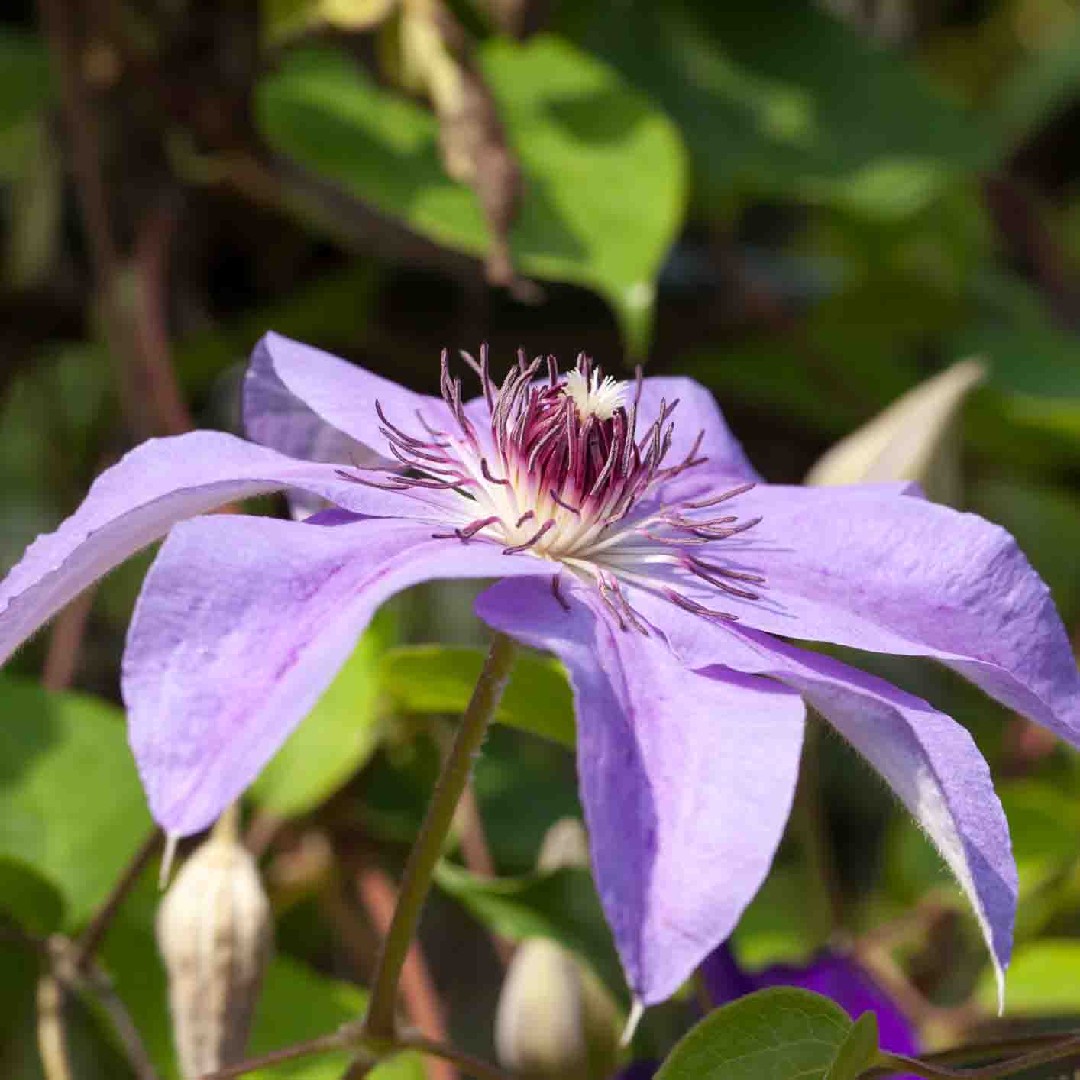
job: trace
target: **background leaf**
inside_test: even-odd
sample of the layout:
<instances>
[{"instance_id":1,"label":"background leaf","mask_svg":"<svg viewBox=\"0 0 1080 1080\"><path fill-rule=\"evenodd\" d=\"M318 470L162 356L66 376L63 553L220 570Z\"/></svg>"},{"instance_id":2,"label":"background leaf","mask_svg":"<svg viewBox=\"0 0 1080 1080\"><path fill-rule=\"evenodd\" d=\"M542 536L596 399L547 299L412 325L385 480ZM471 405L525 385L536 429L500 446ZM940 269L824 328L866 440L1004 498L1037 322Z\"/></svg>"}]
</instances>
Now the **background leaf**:
<instances>
[{"instance_id":1,"label":"background leaf","mask_svg":"<svg viewBox=\"0 0 1080 1080\"><path fill-rule=\"evenodd\" d=\"M52 96L52 81L48 57L44 44L36 35L0 28L0 69L4 74L3 91L0 95L0 140L4 137L16 124L47 104Z\"/></svg>"},{"instance_id":2,"label":"background leaf","mask_svg":"<svg viewBox=\"0 0 1080 1080\"><path fill-rule=\"evenodd\" d=\"M481 649L451 648L433 645L403 647L388 651L382 661L380 672L383 689L399 711L421 714L460 714L466 707L482 667L485 653ZM573 748L575 744L575 725L570 688L560 666L555 661L523 652L515 663L511 679L496 715L496 720Z\"/></svg>"},{"instance_id":3,"label":"background leaf","mask_svg":"<svg viewBox=\"0 0 1080 1080\"><path fill-rule=\"evenodd\" d=\"M830 204L873 217L903 216L918 211L943 192L951 180L987 157L982 125L944 99L898 55L871 46L838 19L810 3L791 2L771 7L767 18L747 6L680 0L659 5L643 0L629 0L614 20L594 9L592 24L570 23L590 46L656 98L679 124L693 156L699 193L712 209L731 208L736 197L785 197Z\"/></svg>"},{"instance_id":4,"label":"background leaf","mask_svg":"<svg viewBox=\"0 0 1080 1080\"><path fill-rule=\"evenodd\" d=\"M56 888L65 902L65 925L78 925L96 908L152 827L127 744L123 714L113 706L85 695L50 693L6 676L0 683L0 855L26 863Z\"/></svg>"},{"instance_id":5,"label":"background leaf","mask_svg":"<svg viewBox=\"0 0 1080 1080\"><path fill-rule=\"evenodd\" d=\"M514 941L539 937L554 940L587 962L614 993L625 1000L626 991L620 965L588 871L568 868L546 873L535 873L516 878L485 879L444 861L438 866L436 883L493 932Z\"/></svg>"},{"instance_id":6,"label":"background leaf","mask_svg":"<svg viewBox=\"0 0 1080 1080\"><path fill-rule=\"evenodd\" d=\"M1073 939L1045 939L1021 946L1015 952L1009 967L1006 989L1006 1011L1008 1015L1024 1014L1061 1015L1080 1015L1080 983L1076 977L1080 967L1080 941ZM980 983L980 998L988 1004L997 997L991 992L989 976Z\"/></svg>"},{"instance_id":7,"label":"background leaf","mask_svg":"<svg viewBox=\"0 0 1080 1080\"><path fill-rule=\"evenodd\" d=\"M512 235L513 253L523 273L577 283L599 291L612 304L631 350L640 354L649 339L657 272L681 221L684 205L684 154L677 132L665 116L606 65L554 36L539 36L524 45L492 40L482 51L483 67L527 179L526 196ZM466 187L448 180L437 155L435 118L416 104L379 88L342 53L323 50L292 53L283 67L259 86L258 113L261 130L274 147L437 242L478 255L487 249L487 234L476 199Z\"/></svg>"},{"instance_id":8,"label":"background leaf","mask_svg":"<svg viewBox=\"0 0 1080 1080\"><path fill-rule=\"evenodd\" d=\"M309 714L264 769L250 790L253 798L266 809L285 817L300 815L316 807L343 785L368 759L379 739L380 705L379 666L381 655L392 634L392 620L381 614L365 634L337 677Z\"/></svg>"}]
</instances>

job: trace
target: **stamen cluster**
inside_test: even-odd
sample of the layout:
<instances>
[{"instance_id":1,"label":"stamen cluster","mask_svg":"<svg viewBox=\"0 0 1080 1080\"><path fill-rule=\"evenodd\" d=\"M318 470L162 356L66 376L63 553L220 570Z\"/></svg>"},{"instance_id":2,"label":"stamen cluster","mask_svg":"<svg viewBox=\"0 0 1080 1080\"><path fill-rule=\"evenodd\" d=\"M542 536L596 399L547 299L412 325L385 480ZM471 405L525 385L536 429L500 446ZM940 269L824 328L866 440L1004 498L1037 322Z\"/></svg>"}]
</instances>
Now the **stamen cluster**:
<instances>
[{"instance_id":1,"label":"stamen cluster","mask_svg":"<svg viewBox=\"0 0 1080 1080\"><path fill-rule=\"evenodd\" d=\"M636 430L642 382L640 372L629 405L626 385L603 375L583 353L564 378L553 355L528 361L523 352L500 386L491 377L486 347L478 359L462 354L480 381L489 416L481 425L476 411L465 407L460 379L451 377L447 352L441 360L441 391L456 430L439 430L417 413L423 436L412 435L388 418L379 402L375 404L391 454L405 467L378 481L347 474L352 479L393 490L434 489L454 494L452 532L433 535L499 543L507 555L527 552L549 560L595 586L621 626L646 629L626 598L624 584L633 583L705 617L736 618L691 598L680 586L688 573L716 590L745 599L756 599L762 577L702 558L702 548L749 530L759 519L740 522L736 516L708 517L698 513L726 502L753 487L748 483L701 500L664 502L662 487L673 478L707 462L699 452L703 434L699 433L687 455L675 465L664 464L672 444L676 401L661 401L657 416L639 436ZM552 584L561 603L556 575Z\"/></svg>"}]
</instances>

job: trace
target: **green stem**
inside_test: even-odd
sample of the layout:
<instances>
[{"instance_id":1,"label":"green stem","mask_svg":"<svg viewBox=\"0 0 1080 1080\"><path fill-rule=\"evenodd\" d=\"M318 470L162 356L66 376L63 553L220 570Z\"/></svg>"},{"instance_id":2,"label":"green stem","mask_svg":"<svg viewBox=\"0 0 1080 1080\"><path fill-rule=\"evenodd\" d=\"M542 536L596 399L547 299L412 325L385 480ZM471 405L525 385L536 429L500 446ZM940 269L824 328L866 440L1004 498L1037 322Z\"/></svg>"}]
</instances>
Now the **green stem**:
<instances>
[{"instance_id":1,"label":"green stem","mask_svg":"<svg viewBox=\"0 0 1080 1080\"><path fill-rule=\"evenodd\" d=\"M458 803L469 777L474 760L505 689L516 657L517 646L506 635L496 634L434 791L422 826L407 861L393 918L383 946L363 1027L365 1037L374 1041L394 1040L397 991L403 965L416 932L422 907L430 889L432 876L452 824Z\"/></svg>"}]
</instances>

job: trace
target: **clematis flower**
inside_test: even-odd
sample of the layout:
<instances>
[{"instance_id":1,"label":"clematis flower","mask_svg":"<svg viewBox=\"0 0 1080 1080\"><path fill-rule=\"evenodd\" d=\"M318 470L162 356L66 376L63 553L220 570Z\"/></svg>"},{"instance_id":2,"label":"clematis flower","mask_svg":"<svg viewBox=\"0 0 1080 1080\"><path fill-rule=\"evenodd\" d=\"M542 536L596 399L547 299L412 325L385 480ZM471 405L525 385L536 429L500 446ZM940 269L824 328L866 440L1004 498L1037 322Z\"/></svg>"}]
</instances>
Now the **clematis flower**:
<instances>
[{"instance_id":1,"label":"clematis flower","mask_svg":"<svg viewBox=\"0 0 1080 1080\"><path fill-rule=\"evenodd\" d=\"M885 1051L906 1056L916 1056L919 1051L915 1031L910 1021L886 992L855 959L827 950L805 965L773 965L755 973L747 972L739 967L729 947L724 944L701 965L700 973L706 993L717 1007L759 990L785 986L797 987L827 996L843 1008L854 1021L867 1012L873 1012L877 1019L880 1045Z\"/></svg>"},{"instance_id":2,"label":"clematis flower","mask_svg":"<svg viewBox=\"0 0 1080 1080\"><path fill-rule=\"evenodd\" d=\"M498 385L483 355L473 366L481 394L467 401L444 356L441 399L422 396L305 346L271 335L257 346L246 381L245 416L251 442L209 431L145 443L96 480L81 508L54 533L38 539L0 587L0 661L80 590L137 549L169 533L145 582L129 633L122 674L132 745L154 817L173 835L199 831L243 791L329 684L380 603L405 587L435 578L498 578L478 599L477 612L490 626L562 659L573 685L578 721L579 775L598 890L631 986L645 1005L666 998L729 933L766 875L791 808L808 702L877 770L936 844L974 908L1000 976L1009 954L1017 884L1005 820L985 763L965 730L931 705L834 659L803 651L790 638L938 659L1008 705L1075 743L1080 735L1080 681L1066 634L1046 588L1007 533L984 520L933 504L893 486L812 489L762 484L705 389L684 378L650 378L628 386L604 377L583 357L566 377L550 361L522 359ZM227 501L277 489L305 491L335 506L303 523L233 515L191 518ZM353 467L352 454L377 455L385 467Z\"/></svg>"},{"instance_id":3,"label":"clematis flower","mask_svg":"<svg viewBox=\"0 0 1080 1080\"><path fill-rule=\"evenodd\" d=\"M910 1022L892 999L855 960L834 952L823 952L806 966L774 965L753 974L739 967L729 947L724 944L709 956L701 966L700 973L705 991L713 1005L720 1007L758 990L787 986L800 988L827 996L839 1005L855 1020L868 1011L874 1013L877 1019L880 1045L886 1051L907 1056L917 1056L918 1048L915 1032ZM619 1072L616 1080L651 1080L660 1066L653 1061L636 1061ZM898 1080L915 1080L905 1076Z\"/></svg>"}]
</instances>

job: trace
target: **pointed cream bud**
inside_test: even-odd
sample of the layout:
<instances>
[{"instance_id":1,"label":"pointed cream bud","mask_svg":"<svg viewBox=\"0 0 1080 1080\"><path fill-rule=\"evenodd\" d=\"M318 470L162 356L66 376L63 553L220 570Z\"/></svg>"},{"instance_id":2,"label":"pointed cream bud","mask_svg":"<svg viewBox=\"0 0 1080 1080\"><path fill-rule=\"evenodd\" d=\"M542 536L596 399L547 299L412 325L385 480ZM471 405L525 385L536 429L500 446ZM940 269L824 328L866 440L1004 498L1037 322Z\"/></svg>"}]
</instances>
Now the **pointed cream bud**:
<instances>
[{"instance_id":1,"label":"pointed cream bud","mask_svg":"<svg viewBox=\"0 0 1080 1080\"><path fill-rule=\"evenodd\" d=\"M929 497L945 502L957 502L960 494L959 470L955 431L960 409L967 395L985 379L986 371L981 361L970 359L955 364L902 396L869 422L828 450L806 476L806 484L831 485L902 480L916 481L922 485Z\"/></svg>"},{"instance_id":2,"label":"pointed cream bud","mask_svg":"<svg viewBox=\"0 0 1080 1080\"><path fill-rule=\"evenodd\" d=\"M582 985L577 963L570 954L552 941L536 939L522 943L514 955L501 991L496 1016L495 1044L500 1063L526 1080L588 1080L588 1055L582 998Z\"/></svg>"},{"instance_id":3,"label":"pointed cream bud","mask_svg":"<svg viewBox=\"0 0 1080 1080\"><path fill-rule=\"evenodd\" d=\"M500 1063L527 1080L590 1080L611 1075L617 1059L620 1021L615 1003L596 975L560 944L544 939L526 940L515 953L502 988L496 1018L495 1046ZM588 867L588 845L584 828L575 819L564 819L553 826L545 837L538 860L538 869L545 871Z\"/></svg>"},{"instance_id":4,"label":"pointed cream bud","mask_svg":"<svg viewBox=\"0 0 1080 1080\"><path fill-rule=\"evenodd\" d=\"M260 986L272 943L272 917L255 862L229 829L218 830L186 861L160 906L157 921L158 944L167 970L174 1035L182 1077L189 1080L243 1059Z\"/></svg>"}]
</instances>

